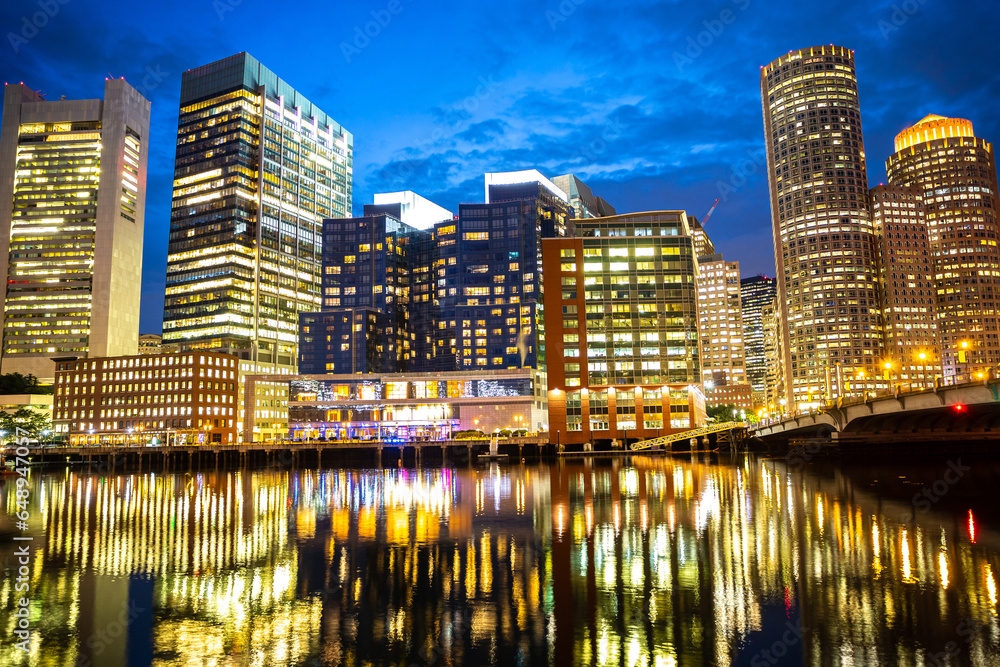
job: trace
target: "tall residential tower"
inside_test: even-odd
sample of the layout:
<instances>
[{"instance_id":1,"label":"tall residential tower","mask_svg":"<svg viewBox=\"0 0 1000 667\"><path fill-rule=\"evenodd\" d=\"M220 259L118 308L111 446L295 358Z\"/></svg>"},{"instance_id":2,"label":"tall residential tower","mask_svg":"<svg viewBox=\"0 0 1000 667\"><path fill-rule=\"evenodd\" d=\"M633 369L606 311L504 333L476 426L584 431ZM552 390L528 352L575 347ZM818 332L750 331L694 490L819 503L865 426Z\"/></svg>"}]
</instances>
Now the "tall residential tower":
<instances>
[{"instance_id":1,"label":"tall residential tower","mask_svg":"<svg viewBox=\"0 0 1000 667\"><path fill-rule=\"evenodd\" d=\"M44 381L55 380L55 358L129 355L137 353L150 103L123 79L107 79L104 88L104 99L47 101L23 84L6 85L0 139L0 247L2 358L2 373L32 374Z\"/></svg>"},{"instance_id":2,"label":"tall residential tower","mask_svg":"<svg viewBox=\"0 0 1000 667\"><path fill-rule=\"evenodd\" d=\"M185 72L182 77L163 327L164 343L179 343L186 349L217 349L276 371L288 371L296 366L298 313L318 310L321 303L321 242L323 218L346 218L352 209L353 136L320 109L246 52Z\"/></svg>"},{"instance_id":3,"label":"tall residential tower","mask_svg":"<svg viewBox=\"0 0 1000 667\"><path fill-rule=\"evenodd\" d=\"M854 55L850 49L834 46L818 46L790 52L760 69L779 301L785 311L782 318L787 392L791 408L807 409L841 396L836 378L862 371L871 376L882 355L882 335L879 308L875 234L867 204L867 178Z\"/></svg>"}]
</instances>

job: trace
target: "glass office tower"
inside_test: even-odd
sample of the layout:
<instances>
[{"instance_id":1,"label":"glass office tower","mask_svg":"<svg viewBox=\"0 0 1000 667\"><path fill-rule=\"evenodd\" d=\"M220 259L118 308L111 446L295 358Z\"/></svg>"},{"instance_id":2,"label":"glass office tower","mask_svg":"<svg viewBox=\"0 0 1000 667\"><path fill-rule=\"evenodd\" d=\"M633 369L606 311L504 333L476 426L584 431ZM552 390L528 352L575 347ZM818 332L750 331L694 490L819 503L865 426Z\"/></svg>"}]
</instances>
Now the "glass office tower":
<instances>
[{"instance_id":1,"label":"glass office tower","mask_svg":"<svg viewBox=\"0 0 1000 667\"><path fill-rule=\"evenodd\" d=\"M321 303L321 239L323 218L346 218L352 207L353 137L329 116L246 52L185 72L182 79L164 315L164 343L180 343L184 349L218 349L257 363L257 370L291 371L297 364L298 312L319 310Z\"/></svg>"},{"instance_id":2,"label":"glass office tower","mask_svg":"<svg viewBox=\"0 0 1000 667\"><path fill-rule=\"evenodd\" d=\"M150 103L123 79L106 79L103 99L49 101L23 84L5 86L0 148L0 259L2 315L2 373L32 374L45 382L54 381L56 357L96 357L136 354L138 347L139 314Z\"/></svg>"}]
</instances>

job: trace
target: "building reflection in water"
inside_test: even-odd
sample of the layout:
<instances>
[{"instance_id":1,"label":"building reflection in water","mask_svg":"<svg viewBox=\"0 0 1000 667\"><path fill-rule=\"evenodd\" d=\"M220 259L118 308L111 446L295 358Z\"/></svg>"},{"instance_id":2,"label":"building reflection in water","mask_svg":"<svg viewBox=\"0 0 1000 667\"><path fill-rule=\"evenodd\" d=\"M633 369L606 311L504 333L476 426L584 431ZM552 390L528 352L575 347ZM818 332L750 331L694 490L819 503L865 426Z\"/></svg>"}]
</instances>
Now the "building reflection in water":
<instances>
[{"instance_id":1,"label":"building reflection in water","mask_svg":"<svg viewBox=\"0 0 1000 667\"><path fill-rule=\"evenodd\" d=\"M473 469L262 471L175 475L34 474L32 484L36 522L32 656L34 664L347 664L581 664L604 665L754 664L754 658L782 658L785 664L924 664L951 652L954 664L996 664L1000 651L995 572L1000 571L1000 541L970 513L953 520L929 511L910 518L910 504L881 498L837 472L821 475L786 471L781 463L744 459L730 465L638 457L630 462L582 462ZM15 626L13 576L2 587L5 629ZM0 496L8 509L15 505L14 485L6 484ZM0 660L11 665L19 654L6 642Z\"/></svg>"}]
</instances>

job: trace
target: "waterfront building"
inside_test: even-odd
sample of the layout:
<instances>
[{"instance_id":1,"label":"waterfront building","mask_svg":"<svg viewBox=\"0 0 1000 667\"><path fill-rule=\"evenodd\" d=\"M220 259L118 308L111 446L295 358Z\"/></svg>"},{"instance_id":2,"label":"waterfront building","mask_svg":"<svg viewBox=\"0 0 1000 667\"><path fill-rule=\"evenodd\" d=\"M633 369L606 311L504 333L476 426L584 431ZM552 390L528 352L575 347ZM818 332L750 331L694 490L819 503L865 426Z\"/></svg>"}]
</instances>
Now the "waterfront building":
<instances>
[{"instance_id":1,"label":"waterfront building","mask_svg":"<svg viewBox=\"0 0 1000 667\"><path fill-rule=\"evenodd\" d=\"M458 220L435 225L429 276L435 281L433 303L436 318L430 364L422 359L416 370L486 370L543 367L539 357L541 309L541 279L540 244L542 239L572 236L573 227L567 195L536 170L486 174L486 202L482 204L460 204Z\"/></svg>"},{"instance_id":2,"label":"waterfront building","mask_svg":"<svg viewBox=\"0 0 1000 667\"><path fill-rule=\"evenodd\" d=\"M698 337L700 354L701 380L708 406L734 405L749 410L753 407L752 389L748 383L746 374L741 301L741 283L739 262L726 262L721 254L698 257L697 289L698 293Z\"/></svg>"},{"instance_id":3,"label":"waterfront building","mask_svg":"<svg viewBox=\"0 0 1000 667\"><path fill-rule=\"evenodd\" d=\"M1000 321L997 314L1000 297L1000 249L998 245L998 216L1000 212L995 158L992 144L975 135L973 125L969 120L930 115L895 137L895 152L886 162L890 185L916 187L922 192L927 226L934 265L938 334L944 376L948 378L1000 365Z\"/></svg>"},{"instance_id":4,"label":"waterfront building","mask_svg":"<svg viewBox=\"0 0 1000 667\"><path fill-rule=\"evenodd\" d=\"M288 432L292 439L321 440L361 440L384 441L447 440L460 431L478 430L487 433L523 430L533 433L548 431L545 375L532 369L428 373L295 375L289 378L271 378L288 383L290 392Z\"/></svg>"},{"instance_id":5,"label":"waterfront building","mask_svg":"<svg viewBox=\"0 0 1000 667\"><path fill-rule=\"evenodd\" d=\"M565 444L644 438L692 428L704 423L704 396L697 386L701 379L698 351L697 266L690 228L684 211L657 211L575 221L577 237L545 239L541 244L544 282L544 356L547 370L550 440Z\"/></svg>"},{"instance_id":6,"label":"waterfront building","mask_svg":"<svg viewBox=\"0 0 1000 667\"><path fill-rule=\"evenodd\" d=\"M617 214L616 210L602 198L598 196L594 196L592 191L589 187L573 174L553 177L552 183L567 195L569 204L573 209L575 218L590 218L612 216Z\"/></svg>"},{"instance_id":7,"label":"waterfront building","mask_svg":"<svg viewBox=\"0 0 1000 667\"><path fill-rule=\"evenodd\" d=\"M752 386L754 407L766 406L767 357L765 353L765 334L763 318L764 308L776 298L776 284L775 279L759 275L740 280L740 303L744 337L744 345L747 381Z\"/></svg>"},{"instance_id":8,"label":"waterfront building","mask_svg":"<svg viewBox=\"0 0 1000 667\"><path fill-rule=\"evenodd\" d=\"M877 244L867 202L868 187L854 53L840 46L820 46L791 51L760 69L760 76L777 275L778 301L783 309L781 318L786 390L789 403L794 409L812 409L839 397L835 369L846 375L866 374L873 376L882 357L882 334L876 259Z\"/></svg>"},{"instance_id":9,"label":"waterfront building","mask_svg":"<svg viewBox=\"0 0 1000 667\"><path fill-rule=\"evenodd\" d=\"M364 206L364 217L323 220L323 291L322 312L299 313L299 371L306 374L329 373L388 373L408 370L411 364L412 322L418 320L426 325L426 318L418 318L411 307L410 276L413 270L409 249L415 237L431 236L431 232L423 231L401 222L403 203Z\"/></svg>"},{"instance_id":10,"label":"waterfront building","mask_svg":"<svg viewBox=\"0 0 1000 667\"><path fill-rule=\"evenodd\" d=\"M767 413L773 415L783 413L787 402L784 361L785 357L783 348L784 340L782 333L781 317L783 311L776 295L771 301L764 303L761 316L763 335L763 345L766 364L764 408Z\"/></svg>"},{"instance_id":11,"label":"waterfront building","mask_svg":"<svg viewBox=\"0 0 1000 667\"><path fill-rule=\"evenodd\" d=\"M873 219L879 246L879 271L884 322L885 350L881 379L890 385L899 384L907 389L933 388L942 371L938 344L937 313L935 301L933 258L924 212L922 188L880 185L870 191ZM851 393L874 389L871 379L851 378Z\"/></svg>"},{"instance_id":12,"label":"waterfront building","mask_svg":"<svg viewBox=\"0 0 1000 667\"><path fill-rule=\"evenodd\" d=\"M150 114L150 103L123 79L106 79L103 99L49 101L23 84L5 85L0 142L0 302L3 306L0 316L0 372L31 374L48 384L55 376L54 356L98 357L136 353L137 345Z\"/></svg>"},{"instance_id":13,"label":"waterfront building","mask_svg":"<svg viewBox=\"0 0 1000 667\"><path fill-rule=\"evenodd\" d=\"M70 446L83 445L142 446L150 443L175 445L209 443L236 443L238 371L236 356L216 352L198 351L152 355L136 355L101 358L56 358L53 416L55 434L67 440Z\"/></svg>"},{"instance_id":14,"label":"waterfront building","mask_svg":"<svg viewBox=\"0 0 1000 667\"><path fill-rule=\"evenodd\" d=\"M293 371L297 365L298 313L318 310L321 305L322 219L346 217L352 209L353 136L294 88L245 52L185 72L182 76L163 326L164 342L181 344L184 349L212 349L231 353L255 364L270 366L271 372Z\"/></svg>"}]
</instances>

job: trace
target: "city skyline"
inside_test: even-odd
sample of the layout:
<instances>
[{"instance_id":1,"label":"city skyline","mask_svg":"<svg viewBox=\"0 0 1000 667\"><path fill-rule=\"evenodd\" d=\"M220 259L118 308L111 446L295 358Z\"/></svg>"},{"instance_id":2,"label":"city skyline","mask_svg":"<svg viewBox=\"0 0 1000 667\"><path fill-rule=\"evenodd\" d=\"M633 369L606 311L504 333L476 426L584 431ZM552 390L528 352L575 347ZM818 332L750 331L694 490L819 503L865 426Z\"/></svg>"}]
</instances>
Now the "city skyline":
<instances>
[{"instance_id":1,"label":"city skyline","mask_svg":"<svg viewBox=\"0 0 1000 667\"><path fill-rule=\"evenodd\" d=\"M148 206L150 210L144 265L142 332L157 331L160 324L176 111L181 72L246 49L358 136L354 215L375 192L411 189L450 209L476 198L482 172L537 167L547 174L576 173L623 212L680 207L699 217L719 195L719 183L738 182L712 218L712 234L723 253L740 261L745 275L773 274L764 169L750 158L761 155L761 127L755 82L756 68L790 48L833 42L857 50L865 141L873 160L890 155L894 135L930 113L969 118L987 141L999 136L998 121L983 112L998 95L997 77L982 76L961 64L997 49L977 33L940 55L924 48L928 37L958 21L989 22L991 8L977 5L958 17L944 7L921 5L910 15L888 3L844 9L798 8L794 13L741 1L710 9L624 6L613 11L584 2L564 15L559 6L510 9L524 18L508 45L491 37L454 63L442 62L440 53L426 53L422 45L460 21L473 27L501 21L489 9L457 8L449 21L407 5L345 8L337 30L326 32L323 52L306 45L305 58L241 31L258 17L251 3L179 6L154 18L176 27L170 40L123 38L129 27L144 29L145 13L108 20L111 4L89 13L71 4L62 7L39 28L31 25L33 4L0 9L15 38L4 55L6 79L42 89L50 99L95 97L94 73L124 76L154 101ZM432 85L398 77L389 66L408 50L422 70L439 72ZM652 46L633 26L650 21L662 27L648 59L615 58L612 71L607 58ZM383 10L390 18L358 53L351 52L354 35ZM583 49L590 31L599 28L608 47L605 54ZM376 105L366 90L393 89L396 105ZM92 33L103 46L95 50L80 48L77 33ZM869 187L886 181L883 168L869 164ZM792 20L797 23L794 44L778 37ZM744 160L751 173L744 184L731 170ZM533 42L532 64L517 49L522 40ZM295 24L307 39L317 28ZM679 93L691 104L674 104ZM408 178L385 178L395 170ZM276 29L287 20L276 16Z\"/></svg>"}]
</instances>

